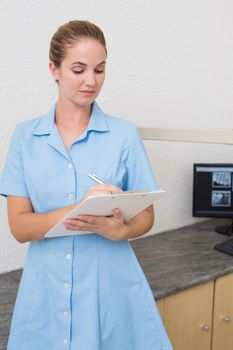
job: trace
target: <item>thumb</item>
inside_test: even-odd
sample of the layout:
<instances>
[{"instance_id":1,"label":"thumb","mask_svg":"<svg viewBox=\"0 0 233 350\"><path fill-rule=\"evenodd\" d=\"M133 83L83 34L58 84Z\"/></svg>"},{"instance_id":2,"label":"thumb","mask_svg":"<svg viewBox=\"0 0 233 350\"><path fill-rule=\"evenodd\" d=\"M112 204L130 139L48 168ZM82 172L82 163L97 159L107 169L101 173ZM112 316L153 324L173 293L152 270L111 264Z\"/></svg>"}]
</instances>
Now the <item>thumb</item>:
<instances>
[{"instance_id":1,"label":"thumb","mask_svg":"<svg viewBox=\"0 0 233 350\"><path fill-rule=\"evenodd\" d=\"M116 219L120 219L121 217L121 212L119 208L115 208L113 211L113 217Z\"/></svg>"}]
</instances>

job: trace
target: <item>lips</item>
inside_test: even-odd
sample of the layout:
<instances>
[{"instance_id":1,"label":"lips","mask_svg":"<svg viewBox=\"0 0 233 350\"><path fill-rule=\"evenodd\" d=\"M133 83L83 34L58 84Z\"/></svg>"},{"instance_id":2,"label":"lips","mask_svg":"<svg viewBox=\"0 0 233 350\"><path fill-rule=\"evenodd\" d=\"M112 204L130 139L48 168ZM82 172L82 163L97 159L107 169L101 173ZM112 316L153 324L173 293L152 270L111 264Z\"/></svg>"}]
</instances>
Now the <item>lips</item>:
<instances>
[{"instance_id":1,"label":"lips","mask_svg":"<svg viewBox=\"0 0 233 350\"><path fill-rule=\"evenodd\" d=\"M93 98L93 95L95 95L95 91L91 90L82 90L84 91L80 91L81 95L85 98Z\"/></svg>"}]
</instances>

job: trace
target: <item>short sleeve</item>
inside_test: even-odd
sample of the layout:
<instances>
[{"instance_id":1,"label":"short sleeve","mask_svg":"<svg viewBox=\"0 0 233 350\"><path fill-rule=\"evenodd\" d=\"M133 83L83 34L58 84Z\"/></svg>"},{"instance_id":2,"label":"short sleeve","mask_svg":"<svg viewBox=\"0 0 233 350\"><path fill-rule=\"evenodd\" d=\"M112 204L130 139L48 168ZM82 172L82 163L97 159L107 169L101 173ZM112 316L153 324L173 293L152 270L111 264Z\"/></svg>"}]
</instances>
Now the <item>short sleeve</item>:
<instances>
[{"instance_id":1,"label":"short sleeve","mask_svg":"<svg viewBox=\"0 0 233 350\"><path fill-rule=\"evenodd\" d=\"M17 125L11 138L10 145L6 161L0 179L0 195L5 196L9 195L13 195L25 197L29 197L27 189L25 182L24 171L22 157L22 146L20 140L20 133L19 126Z\"/></svg>"},{"instance_id":2,"label":"short sleeve","mask_svg":"<svg viewBox=\"0 0 233 350\"><path fill-rule=\"evenodd\" d=\"M135 129L135 133L129 146L128 151L126 162L126 170L127 168L126 175L124 181L124 190L148 190L153 191L158 189L159 187L157 183L148 159L144 145L137 129Z\"/></svg>"}]
</instances>

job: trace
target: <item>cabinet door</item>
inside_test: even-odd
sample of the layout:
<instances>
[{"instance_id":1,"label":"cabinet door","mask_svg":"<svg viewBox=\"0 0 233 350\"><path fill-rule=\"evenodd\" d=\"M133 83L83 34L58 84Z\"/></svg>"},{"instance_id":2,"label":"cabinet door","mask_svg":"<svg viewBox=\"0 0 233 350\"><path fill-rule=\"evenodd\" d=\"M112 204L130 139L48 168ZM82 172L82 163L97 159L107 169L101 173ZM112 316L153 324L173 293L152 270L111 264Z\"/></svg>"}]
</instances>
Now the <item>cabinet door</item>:
<instances>
[{"instance_id":1,"label":"cabinet door","mask_svg":"<svg viewBox=\"0 0 233 350\"><path fill-rule=\"evenodd\" d=\"M170 296L166 297L164 301L164 323L169 337L173 346L174 350L210 350L211 342L212 309L213 295L213 289L214 283L212 281L207 283L194 287Z\"/></svg>"},{"instance_id":2,"label":"cabinet door","mask_svg":"<svg viewBox=\"0 0 233 350\"><path fill-rule=\"evenodd\" d=\"M215 283L214 309L213 326L213 338L212 349L215 350L223 349L226 350L233 350L233 275L232 273L225 276L217 279Z\"/></svg>"},{"instance_id":3,"label":"cabinet door","mask_svg":"<svg viewBox=\"0 0 233 350\"><path fill-rule=\"evenodd\" d=\"M156 301L156 302L158 309L160 313L161 319L164 320L164 298L157 300Z\"/></svg>"}]
</instances>

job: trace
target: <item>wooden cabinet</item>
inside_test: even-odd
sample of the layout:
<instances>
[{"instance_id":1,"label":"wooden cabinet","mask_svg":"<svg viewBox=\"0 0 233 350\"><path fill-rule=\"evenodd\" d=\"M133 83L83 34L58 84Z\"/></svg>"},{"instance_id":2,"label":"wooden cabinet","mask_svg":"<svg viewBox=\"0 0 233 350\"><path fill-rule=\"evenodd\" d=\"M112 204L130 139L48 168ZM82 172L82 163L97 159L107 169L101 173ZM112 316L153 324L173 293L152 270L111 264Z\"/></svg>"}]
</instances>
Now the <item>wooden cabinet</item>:
<instances>
[{"instance_id":1,"label":"wooden cabinet","mask_svg":"<svg viewBox=\"0 0 233 350\"><path fill-rule=\"evenodd\" d=\"M171 341L175 350L210 350L211 336L212 312L213 286L214 282L211 282L192 288L168 297L164 300L164 323Z\"/></svg>"},{"instance_id":2,"label":"wooden cabinet","mask_svg":"<svg viewBox=\"0 0 233 350\"><path fill-rule=\"evenodd\" d=\"M233 350L233 274L230 274L223 277L217 279L215 283L214 307L213 314L213 343L212 350Z\"/></svg>"},{"instance_id":3,"label":"wooden cabinet","mask_svg":"<svg viewBox=\"0 0 233 350\"><path fill-rule=\"evenodd\" d=\"M164 322L164 299L160 299L156 301L156 303L160 313L161 318Z\"/></svg>"},{"instance_id":4,"label":"wooden cabinet","mask_svg":"<svg viewBox=\"0 0 233 350\"><path fill-rule=\"evenodd\" d=\"M169 337L173 346L174 350L233 350L233 273L215 280L183 291L156 301L160 312L160 313Z\"/></svg>"}]
</instances>

